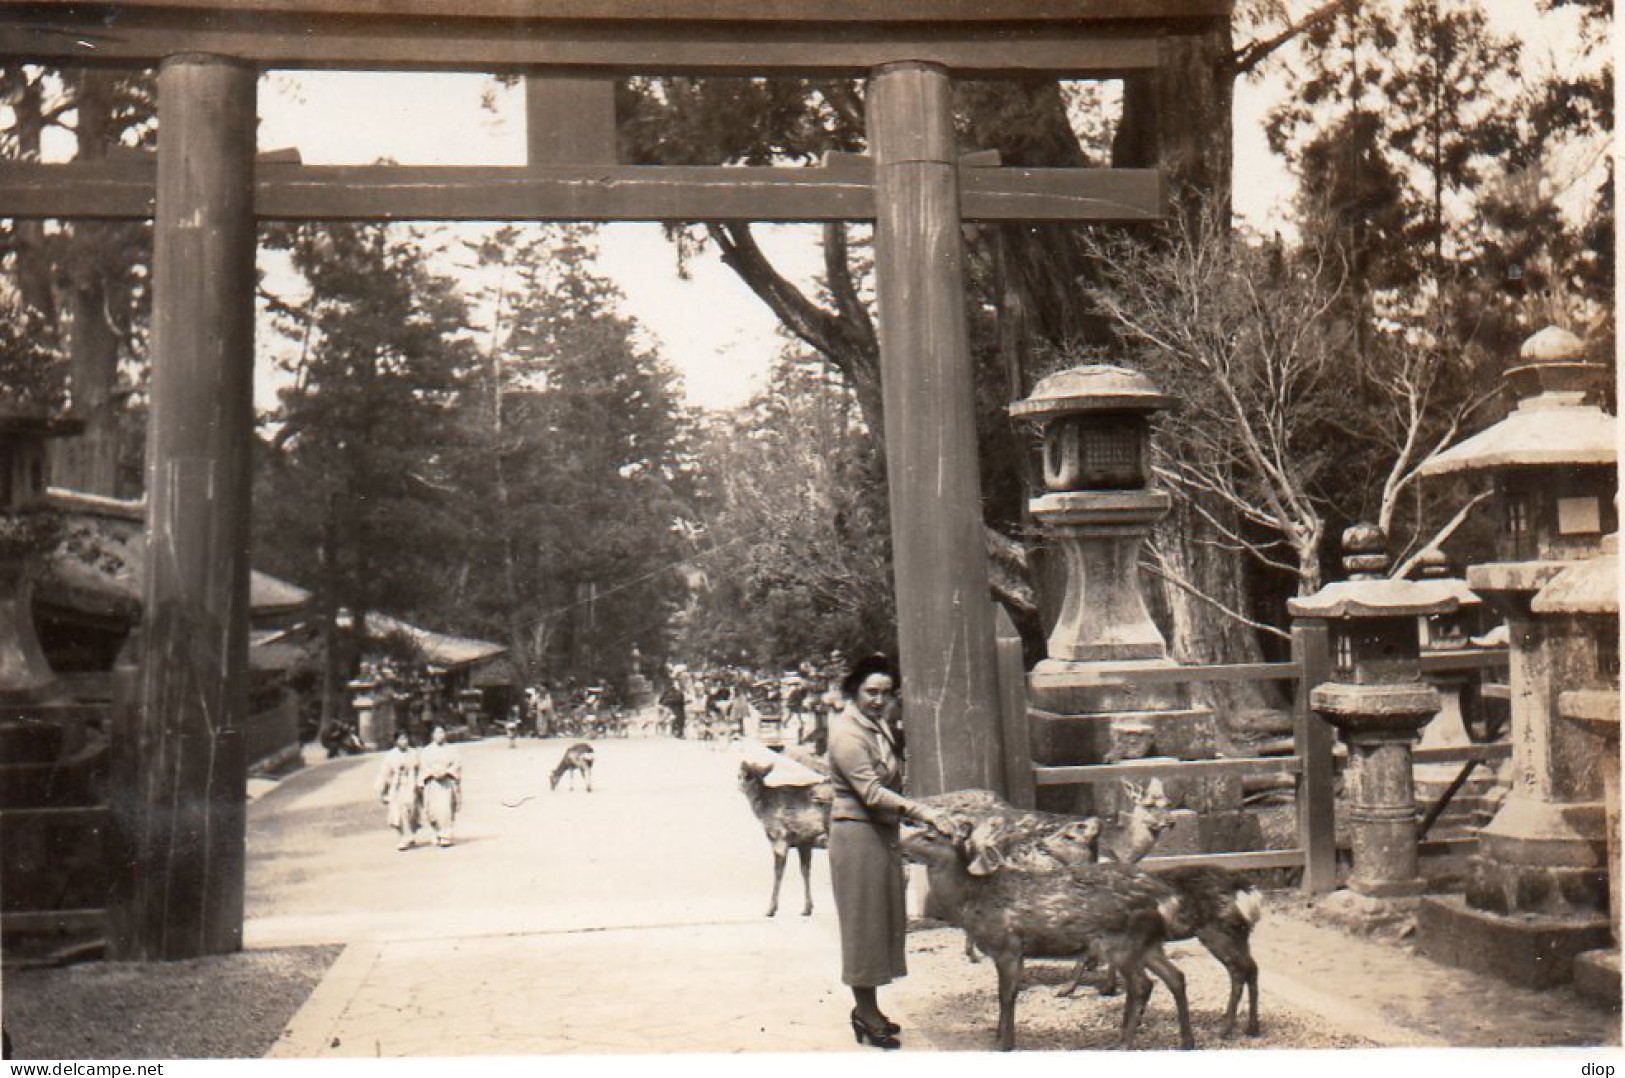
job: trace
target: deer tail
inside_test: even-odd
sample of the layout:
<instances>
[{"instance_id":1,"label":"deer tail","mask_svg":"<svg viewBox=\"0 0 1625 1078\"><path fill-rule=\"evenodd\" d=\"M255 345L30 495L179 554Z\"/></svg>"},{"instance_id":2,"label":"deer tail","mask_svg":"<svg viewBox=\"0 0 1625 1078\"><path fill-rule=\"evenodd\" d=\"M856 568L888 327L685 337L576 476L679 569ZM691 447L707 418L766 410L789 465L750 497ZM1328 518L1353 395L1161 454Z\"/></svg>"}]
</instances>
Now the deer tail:
<instances>
[{"instance_id":1,"label":"deer tail","mask_svg":"<svg viewBox=\"0 0 1625 1078\"><path fill-rule=\"evenodd\" d=\"M1235 904L1238 911L1249 924L1256 925L1262 918L1264 912L1262 895L1260 891L1250 886L1235 893Z\"/></svg>"}]
</instances>

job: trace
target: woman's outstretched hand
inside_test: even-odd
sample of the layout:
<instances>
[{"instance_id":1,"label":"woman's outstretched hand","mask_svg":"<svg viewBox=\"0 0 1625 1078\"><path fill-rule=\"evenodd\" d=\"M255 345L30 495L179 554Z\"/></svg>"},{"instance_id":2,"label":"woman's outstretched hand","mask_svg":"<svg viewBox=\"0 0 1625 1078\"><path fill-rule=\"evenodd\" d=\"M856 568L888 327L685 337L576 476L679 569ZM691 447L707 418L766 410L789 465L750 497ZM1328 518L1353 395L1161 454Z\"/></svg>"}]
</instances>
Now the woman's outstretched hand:
<instances>
[{"instance_id":1,"label":"woman's outstretched hand","mask_svg":"<svg viewBox=\"0 0 1625 1078\"><path fill-rule=\"evenodd\" d=\"M954 826L952 817L947 813L935 807L915 802L912 807L914 818L930 826L941 834L951 837L954 833Z\"/></svg>"}]
</instances>

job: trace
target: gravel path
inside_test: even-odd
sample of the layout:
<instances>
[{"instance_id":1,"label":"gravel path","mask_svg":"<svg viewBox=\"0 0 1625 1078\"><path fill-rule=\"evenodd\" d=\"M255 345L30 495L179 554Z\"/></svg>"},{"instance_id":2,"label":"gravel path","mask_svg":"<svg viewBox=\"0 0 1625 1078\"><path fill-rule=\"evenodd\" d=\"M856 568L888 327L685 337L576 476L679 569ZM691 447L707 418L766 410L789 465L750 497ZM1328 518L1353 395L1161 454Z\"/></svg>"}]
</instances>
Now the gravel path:
<instances>
[{"instance_id":1,"label":"gravel path","mask_svg":"<svg viewBox=\"0 0 1625 1078\"><path fill-rule=\"evenodd\" d=\"M256 1058L267 1052L342 949L338 945L249 952L169 963L90 963L55 969L6 970L0 983L5 1028L13 1040L14 1057L21 1059L141 1059Z\"/></svg>"}]
</instances>

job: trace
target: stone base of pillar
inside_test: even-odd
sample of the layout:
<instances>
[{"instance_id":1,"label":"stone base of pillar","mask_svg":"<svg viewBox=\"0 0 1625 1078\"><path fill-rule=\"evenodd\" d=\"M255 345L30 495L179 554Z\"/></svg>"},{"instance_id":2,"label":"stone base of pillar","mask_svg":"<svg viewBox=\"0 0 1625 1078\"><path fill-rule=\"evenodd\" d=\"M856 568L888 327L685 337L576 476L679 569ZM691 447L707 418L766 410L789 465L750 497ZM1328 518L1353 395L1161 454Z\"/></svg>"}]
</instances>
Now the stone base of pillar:
<instances>
[{"instance_id":1,"label":"stone base of pillar","mask_svg":"<svg viewBox=\"0 0 1625 1078\"><path fill-rule=\"evenodd\" d=\"M629 705L634 709L640 709L653 706L656 701L656 695L649 679L639 674L633 674L627 680L627 696Z\"/></svg>"},{"instance_id":2,"label":"stone base of pillar","mask_svg":"<svg viewBox=\"0 0 1625 1078\"><path fill-rule=\"evenodd\" d=\"M1582 994L1608 1006L1620 1008L1622 999L1622 982L1620 952L1617 947L1583 952L1575 958L1573 969L1574 987Z\"/></svg>"},{"instance_id":3,"label":"stone base of pillar","mask_svg":"<svg viewBox=\"0 0 1625 1078\"><path fill-rule=\"evenodd\" d=\"M1480 831L1480 852L1491 858L1511 864L1557 865L1604 868L1606 864L1606 816L1604 802L1553 803L1520 796L1514 792L1505 801L1493 820Z\"/></svg>"},{"instance_id":4,"label":"stone base of pillar","mask_svg":"<svg viewBox=\"0 0 1625 1078\"><path fill-rule=\"evenodd\" d=\"M1420 898L1403 896L1381 897L1366 895L1346 888L1337 890L1317 900L1314 906L1316 915L1359 935L1367 935L1404 925L1414 917L1420 902Z\"/></svg>"},{"instance_id":5,"label":"stone base of pillar","mask_svg":"<svg viewBox=\"0 0 1625 1078\"><path fill-rule=\"evenodd\" d=\"M1352 891L1368 898L1388 900L1420 897L1426 890L1425 881L1419 876L1413 879L1391 880L1369 880L1351 876L1348 882L1348 888Z\"/></svg>"},{"instance_id":6,"label":"stone base of pillar","mask_svg":"<svg viewBox=\"0 0 1625 1078\"><path fill-rule=\"evenodd\" d=\"M1424 955L1444 964L1488 974L1525 987L1547 988L1574 980L1576 957L1584 952L1608 946L1612 940L1607 916L1561 918L1523 913L1507 915L1471 908L1461 896L1430 896L1422 899L1417 909L1418 945Z\"/></svg>"},{"instance_id":7,"label":"stone base of pillar","mask_svg":"<svg viewBox=\"0 0 1625 1078\"><path fill-rule=\"evenodd\" d=\"M1604 915L1608 908L1607 857L1604 806L1600 803L1555 804L1514 797L1508 799L1493 821L1480 831L1478 854L1471 859L1465 897L1470 908L1503 914L1528 914L1564 918L1587 918Z\"/></svg>"}]
</instances>

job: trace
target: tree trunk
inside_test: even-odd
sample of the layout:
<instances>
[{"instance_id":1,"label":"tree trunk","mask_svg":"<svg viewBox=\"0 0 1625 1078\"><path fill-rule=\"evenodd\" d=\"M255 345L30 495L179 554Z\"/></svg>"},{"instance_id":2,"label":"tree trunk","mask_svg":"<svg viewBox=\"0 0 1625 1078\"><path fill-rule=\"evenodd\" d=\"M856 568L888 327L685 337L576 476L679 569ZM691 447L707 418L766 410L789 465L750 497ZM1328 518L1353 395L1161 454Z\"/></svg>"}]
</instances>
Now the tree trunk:
<instances>
[{"instance_id":1,"label":"tree trunk","mask_svg":"<svg viewBox=\"0 0 1625 1078\"><path fill-rule=\"evenodd\" d=\"M1251 614L1252 595L1247 558L1218 544L1220 539L1211 525L1185 502L1176 498L1173 510L1158 531L1159 547L1172 572L1211 599L1207 602L1170 583L1152 589L1152 606L1165 626L1171 655L1180 663L1201 665L1262 662L1265 658L1258 631L1224 612L1221 607L1245 615ZM1202 684L1194 689L1202 704L1224 717L1242 712L1286 708L1289 703L1264 682Z\"/></svg>"},{"instance_id":2,"label":"tree trunk","mask_svg":"<svg viewBox=\"0 0 1625 1078\"><path fill-rule=\"evenodd\" d=\"M1201 213L1201 198L1218 199L1227 217L1233 162L1233 46L1229 22L1221 22L1202 34L1165 38L1163 68L1125 80L1123 116L1112 146L1114 167L1161 167L1175 213ZM1257 630L1221 611L1221 607L1246 615L1253 606L1247 559L1222 546L1213 528L1185 503L1178 501L1159 531L1160 548L1172 571L1213 602L1208 602L1171 583L1154 589L1153 606L1163 610L1171 652L1180 662L1198 664L1258 662L1264 658ZM1197 686L1200 701L1223 715L1286 706L1261 683ZM1228 515L1222 506L1204 502L1205 509L1223 518Z\"/></svg>"},{"instance_id":3,"label":"tree trunk","mask_svg":"<svg viewBox=\"0 0 1625 1078\"><path fill-rule=\"evenodd\" d=\"M1125 79L1122 120L1113 143L1113 167L1161 167L1175 206L1188 211L1196 207L1195 195L1208 194L1222 198L1227 209L1233 168L1233 86L1235 75L1232 35L1228 21L1219 20L1206 32L1163 39L1163 67Z\"/></svg>"},{"instance_id":4,"label":"tree trunk","mask_svg":"<svg viewBox=\"0 0 1625 1078\"><path fill-rule=\"evenodd\" d=\"M72 413L85 422L81 436L63 441L54 467L59 484L89 493L118 496L119 448L119 410L116 396L120 342L110 321L107 252L117 226L99 222L75 222L72 226L73 263L69 269L70 289L68 300L71 319L69 346ZM103 161L113 140L111 94L116 72L88 67L76 73L77 161Z\"/></svg>"}]
</instances>

